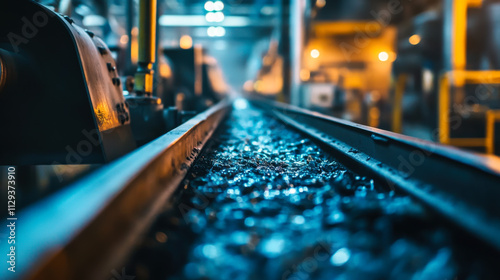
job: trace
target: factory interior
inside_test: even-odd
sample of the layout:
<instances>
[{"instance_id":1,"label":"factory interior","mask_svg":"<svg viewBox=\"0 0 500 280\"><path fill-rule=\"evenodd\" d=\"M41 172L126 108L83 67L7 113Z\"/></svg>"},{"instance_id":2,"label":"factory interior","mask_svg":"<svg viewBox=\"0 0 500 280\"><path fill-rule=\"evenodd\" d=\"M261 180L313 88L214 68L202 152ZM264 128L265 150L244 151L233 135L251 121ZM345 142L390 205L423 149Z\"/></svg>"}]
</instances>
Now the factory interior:
<instances>
[{"instance_id":1,"label":"factory interior","mask_svg":"<svg viewBox=\"0 0 500 280\"><path fill-rule=\"evenodd\" d=\"M0 205L0 279L122 280L207 279L332 279L463 280L500 279L500 70L500 0L19 0L0 1Z\"/></svg>"}]
</instances>

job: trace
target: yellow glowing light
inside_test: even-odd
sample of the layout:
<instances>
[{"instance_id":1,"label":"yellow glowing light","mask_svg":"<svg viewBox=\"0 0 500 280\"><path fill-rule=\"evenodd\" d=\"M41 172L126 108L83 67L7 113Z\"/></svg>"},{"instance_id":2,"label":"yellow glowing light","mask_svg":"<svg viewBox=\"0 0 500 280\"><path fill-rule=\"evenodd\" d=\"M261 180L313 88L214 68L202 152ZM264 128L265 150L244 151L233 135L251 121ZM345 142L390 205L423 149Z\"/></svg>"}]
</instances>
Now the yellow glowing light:
<instances>
[{"instance_id":1,"label":"yellow glowing light","mask_svg":"<svg viewBox=\"0 0 500 280\"><path fill-rule=\"evenodd\" d=\"M136 64L138 61L139 52L138 45L138 28L136 27L134 27L131 32L132 37L131 40L131 60L133 64Z\"/></svg>"},{"instance_id":2,"label":"yellow glowing light","mask_svg":"<svg viewBox=\"0 0 500 280\"><path fill-rule=\"evenodd\" d=\"M300 77L302 81L308 81L310 78L310 71L306 69L302 69L300 72Z\"/></svg>"},{"instance_id":3,"label":"yellow glowing light","mask_svg":"<svg viewBox=\"0 0 500 280\"><path fill-rule=\"evenodd\" d=\"M316 6L319 8L323 8L326 4L326 0L317 0L316 2Z\"/></svg>"},{"instance_id":4,"label":"yellow glowing light","mask_svg":"<svg viewBox=\"0 0 500 280\"><path fill-rule=\"evenodd\" d=\"M389 51L389 60L390 62L394 62L397 58L397 54L396 53L391 51L390 53Z\"/></svg>"},{"instance_id":5,"label":"yellow glowing light","mask_svg":"<svg viewBox=\"0 0 500 280\"><path fill-rule=\"evenodd\" d=\"M160 64L159 71L160 71L160 75L163 77L170 77L172 74L171 69L168 64Z\"/></svg>"},{"instance_id":6,"label":"yellow glowing light","mask_svg":"<svg viewBox=\"0 0 500 280\"><path fill-rule=\"evenodd\" d=\"M122 35L120 38L120 43L123 45L127 44L129 40L129 39L128 35Z\"/></svg>"},{"instance_id":7,"label":"yellow glowing light","mask_svg":"<svg viewBox=\"0 0 500 280\"><path fill-rule=\"evenodd\" d=\"M193 42L192 38L188 35L183 35L180 39L180 47L183 49L189 49L193 46Z\"/></svg>"},{"instance_id":8,"label":"yellow glowing light","mask_svg":"<svg viewBox=\"0 0 500 280\"><path fill-rule=\"evenodd\" d=\"M254 87L255 91L260 92L263 88L262 81L258 80L254 83Z\"/></svg>"},{"instance_id":9,"label":"yellow glowing light","mask_svg":"<svg viewBox=\"0 0 500 280\"><path fill-rule=\"evenodd\" d=\"M409 43L413 45L416 45L420 43L421 39L421 37L417 34L412 35L409 39Z\"/></svg>"},{"instance_id":10,"label":"yellow glowing light","mask_svg":"<svg viewBox=\"0 0 500 280\"><path fill-rule=\"evenodd\" d=\"M387 61L389 58L389 54L387 52L383 51L384 52L380 52L378 55L379 60L383 62Z\"/></svg>"},{"instance_id":11,"label":"yellow glowing light","mask_svg":"<svg viewBox=\"0 0 500 280\"><path fill-rule=\"evenodd\" d=\"M316 49L312 49L310 54L312 58L318 58L320 56L320 52Z\"/></svg>"}]
</instances>

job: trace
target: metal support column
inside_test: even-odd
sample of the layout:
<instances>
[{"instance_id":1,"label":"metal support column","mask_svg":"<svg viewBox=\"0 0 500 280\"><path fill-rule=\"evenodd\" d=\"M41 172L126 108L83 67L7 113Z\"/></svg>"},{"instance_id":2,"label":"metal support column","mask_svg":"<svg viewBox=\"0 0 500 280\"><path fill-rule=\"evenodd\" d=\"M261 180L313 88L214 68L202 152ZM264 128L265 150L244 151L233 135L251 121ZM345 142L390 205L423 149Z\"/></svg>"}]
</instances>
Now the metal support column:
<instances>
[{"instance_id":1,"label":"metal support column","mask_svg":"<svg viewBox=\"0 0 500 280\"><path fill-rule=\"evenodd\" d=\"M290 25L290 52L291 56L290 60L291 68L291 93L290 100L291 104L300 107L302 102L300 85L301 85L300 73L302 62L302 57L304 41L304 25L305 17L304 17L306 6L306 0L293 0L290 4L290 15L289 19Z\"/></svg>"},{"instance_id":2,"label":"metal support column","mask_svg":"<svg viewBox=\"0 0 500 280\"><path fill-rule=\"evenodd\" d=\"M154 77L153 65L155 61L156 53L156 26L157 0L140 0L139 5L139 53L138 68L135 77L135 83L134 90L139 95L151 96L153 91L153 75Z\"/></svg>"}]
</instances>

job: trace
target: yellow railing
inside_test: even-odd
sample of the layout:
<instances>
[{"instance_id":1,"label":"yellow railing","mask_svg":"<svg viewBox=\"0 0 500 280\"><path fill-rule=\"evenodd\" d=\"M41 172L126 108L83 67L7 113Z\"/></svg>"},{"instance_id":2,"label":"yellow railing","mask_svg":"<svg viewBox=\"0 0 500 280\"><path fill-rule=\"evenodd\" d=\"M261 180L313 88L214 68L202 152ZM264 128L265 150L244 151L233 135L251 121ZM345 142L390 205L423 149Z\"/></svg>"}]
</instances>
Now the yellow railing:
<instances>
[{"instance_id":1,"label":"yellow railing","mask_svg":"<svg viewBox=\"0 0 500 280\"><path fill-rule=\"evenodd\" d=\"M402 133L402 118L403 120L402 111L402 101L405 89L407 79L408 75L403 73L398 76L396 82L393 101L392 122L392 131L398 133Z\"/></svg>"},{"instance_id":2,"label":"yellow railing","mask_svg":"<svg viewBox=\"0 0 500 280\"><path fill-rule=\"evenodd\" d=\"M488 110L486 113L486 133L485 138L450 138L450 108L451 92L450 94L451 85L478 84L486 85L495 84L500 84L500 71L451 71L446 73L440 78L439 95L439 141L444 144L462 147L485 147L487 153L492 154L494 153L494 130L495 122L500 120L500 110Z\"/></svg>"}]
</instances>

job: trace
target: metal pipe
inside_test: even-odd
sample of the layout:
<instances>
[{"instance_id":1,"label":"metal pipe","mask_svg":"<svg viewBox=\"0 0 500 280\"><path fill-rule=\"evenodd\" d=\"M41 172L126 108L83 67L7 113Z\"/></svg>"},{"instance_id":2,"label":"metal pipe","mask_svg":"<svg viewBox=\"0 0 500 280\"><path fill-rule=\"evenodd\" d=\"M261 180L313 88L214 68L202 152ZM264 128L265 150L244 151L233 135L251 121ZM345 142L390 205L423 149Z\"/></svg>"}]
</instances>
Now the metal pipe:
<instances>
[{"instance_id":1,"label":"metal pipe","mask_svg":"<svg viewBox=\"0 0 500 280\"><path fill-rule=\"evenodd\" d=\"M304 98L301 98L300 89L301 82L300 78L300 74L304 41L304 23L305 17L304 17L306 2L305 0L299 0L290 2L290 18L289 16L290 24L290 54L291 52L290 63L292 65L291 74L291 93L290 100L291 104L301 107Z\"/></svg>"},{"instance_id":2,"label":"metal pipe","mask_svg":"<svg viewBox=\"0 0 500 280\"><path fill-rule=\"evenodd\" d=\"M144 95L151 96L153 89L153 63L155 62L156 50L156 26L157 0L140 0L139 5L139 55L138 68L135 77L135 84L134 88L136 93L139 95Z\"/></svg>"}]
</instances>

